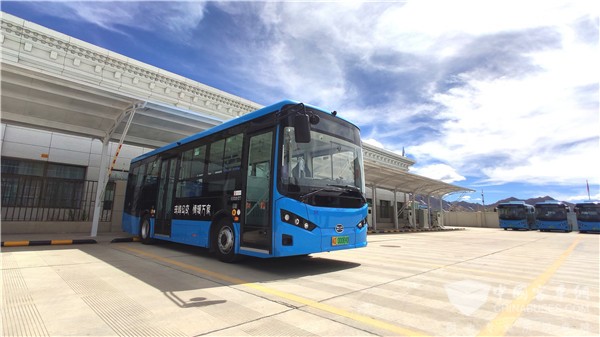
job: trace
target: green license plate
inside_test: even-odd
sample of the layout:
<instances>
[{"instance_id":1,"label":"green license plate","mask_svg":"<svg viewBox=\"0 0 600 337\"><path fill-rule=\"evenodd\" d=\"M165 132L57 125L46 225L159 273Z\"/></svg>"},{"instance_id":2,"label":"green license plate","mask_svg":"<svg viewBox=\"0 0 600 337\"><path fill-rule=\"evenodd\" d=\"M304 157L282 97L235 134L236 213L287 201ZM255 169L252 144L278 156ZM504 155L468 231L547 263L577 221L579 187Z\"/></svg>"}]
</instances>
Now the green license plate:
<instances>
[{"instance_id":1,"label":"green license plate","mask_svg":"<svg viewBox=\"0 0 600 337\"><path fill-rule=\"evenodd\" d=\"M350 242L349 236L341 236L337 237L332 237L332 246L348 245Z\"/></svg>"}]
</instances>

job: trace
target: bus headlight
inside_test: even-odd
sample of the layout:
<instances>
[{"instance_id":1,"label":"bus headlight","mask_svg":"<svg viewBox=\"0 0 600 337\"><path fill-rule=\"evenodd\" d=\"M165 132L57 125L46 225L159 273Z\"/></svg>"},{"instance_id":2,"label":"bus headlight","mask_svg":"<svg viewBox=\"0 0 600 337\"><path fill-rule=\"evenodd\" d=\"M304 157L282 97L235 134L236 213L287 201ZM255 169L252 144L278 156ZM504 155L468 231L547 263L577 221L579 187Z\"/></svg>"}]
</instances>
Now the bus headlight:
<instances>
[{"instance_id":1,"label":"bus headlight","mask_svg":"<svg viewBox=\"0 0 600 337\"><path fill-rule=\"evenodd\" d=\"M281 210L281 220L284 222L303 229L310 231L314 230L316 227L316 225L309 221L295 214L285 210Z\"/></svg>"},{"instance_id":2,"label":"bus headlight","mask_svg":"<svg viewBox=\"0 0 600 337\"><path fill-rule=\"evenodd\" d=\"M363 227L368 226L368 222L366 217L360 221L357 225L358 230L359 229L362 229Z\"/></svg>"}]
</instances>

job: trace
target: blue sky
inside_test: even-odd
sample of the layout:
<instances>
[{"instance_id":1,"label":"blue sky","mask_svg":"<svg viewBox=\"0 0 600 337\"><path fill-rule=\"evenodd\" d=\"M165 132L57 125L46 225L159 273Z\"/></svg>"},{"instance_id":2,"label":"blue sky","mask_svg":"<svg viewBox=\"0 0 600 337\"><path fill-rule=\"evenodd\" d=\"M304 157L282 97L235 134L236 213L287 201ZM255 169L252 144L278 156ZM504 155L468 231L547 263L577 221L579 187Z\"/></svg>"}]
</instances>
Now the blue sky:
<instances>
[{"instance_id":1,"label":"blue sky","mask_svg":"<svg viewBox=\"0 0 600 337\"><path fill-rule=\"evenodd\" d=\"M483 189L486 205L507 197L527 198L547 195L570 202L587 200L586 179L593 199L600 199L599 14L597 1L492 1L417 1L361 2L357 1L309 2L210 2L190 1L172 2L122 1L2 2L2 10L33 22L264 105L289 97L337 111L360 126L363 141L400 153L405 149L407 156L417 161L411 172L478 190L462 198L480 203ZM460 196L446 197L451 202Z\"/></svg>"}]
</instances>

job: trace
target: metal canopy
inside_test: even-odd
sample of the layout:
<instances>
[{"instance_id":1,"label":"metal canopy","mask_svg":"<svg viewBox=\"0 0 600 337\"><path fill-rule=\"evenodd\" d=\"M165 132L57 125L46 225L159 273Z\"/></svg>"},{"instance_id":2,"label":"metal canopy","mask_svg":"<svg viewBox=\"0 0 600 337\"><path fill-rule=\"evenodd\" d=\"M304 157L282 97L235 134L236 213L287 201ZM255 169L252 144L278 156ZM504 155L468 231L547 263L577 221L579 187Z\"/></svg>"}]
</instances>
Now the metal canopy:
<instances>
[{"instance_id":1,"label":"metal canopy","mask_svg":"<svg viewBox=\"0 0 600 337\"><path fill-rule=\"evenodd\" d=\"M4 123L15 124L93 138L118 142L121 138L125 123L120 122L123 113L135 105L142 103L142 108L136 109L131 125L124 139L124 143L146 147L160 147L222 123L225 120L161 103L147 101L133 95L126 95L60 78L37 71L22 68L3 63L1 74L2 84L2 119ZM390 190L426 195L443 196L449 193L472 190L410 173L399 167L365 159L365 172L367 185Z\"/></svg>"},{"instance_id":2,"label":"metal canopy","mask_svg":"<svg viewBox=\"0 0 600 337\"><path fill-rule=\"evenodd\" d=\"M119 123L119 117L129 108L138 103L144 103L142 108L136 110L129 130L125 138L125 143L146 147L159 147L211 127L221 124L223 120L207 115L151 101L132 95L128 96L100 88L77 83L45 74L39 71L28 70L3 63L1 72L2 86L1 96L2 120L5 123L22 125L40 129L78 135L103 140L108 136L110 141L119 142L125 123Z\"/></svg>"},{"instance_id":3,"label":"metal canopy","mask_svg":"<svg viewBox=\"0 0 600 337\"><path fill-rule=\"evenodd\" d=\"M473 192L473 190L443 182L408 172L402 169L391 166L383 165L373 161L365 160L365 172L367 185L375 186L379 188L395 191L424 195L429 195L441 197L450 193L461 192Z\"/></svg>"}]
</instances>

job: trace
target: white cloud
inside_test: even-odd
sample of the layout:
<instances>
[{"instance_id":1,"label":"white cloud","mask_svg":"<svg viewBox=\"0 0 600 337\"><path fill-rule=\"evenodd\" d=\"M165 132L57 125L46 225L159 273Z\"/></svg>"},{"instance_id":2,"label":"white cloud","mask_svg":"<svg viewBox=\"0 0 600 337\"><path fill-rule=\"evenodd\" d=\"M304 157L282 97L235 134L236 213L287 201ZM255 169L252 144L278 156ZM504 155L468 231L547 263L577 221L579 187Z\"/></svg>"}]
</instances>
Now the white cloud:
<instances>
[{"instance_id":1,"label":"white cloud","mask_svg":"<svg viewBox=\"0 0 600 337\"><path fill-rule=\"evenodd\" d=\"M547 71L517 79L477 80L465 75L464 79L469 85L465 87L454 89L434 97L445 108L443 114L450 120L443 123L443 135L426 143L406 149L418 159L426 161L430 158L441 160L471 175L481 171L489 182L527 181L537 183L568 183L587 178L598 179L596 172L600 171L599 115L596 108L582 105L581 96L575 89L588 86L597 88L597 74L599 70L594 56L599 56L597 49L580 47L573 51L564 51L560 57L564 62L537 63ZM598 100L597 92L595 97L584 97L591 101ZM577 62L580 66L570 66Z\"/></svg>"},{"instance_id":2,"label":"white cloud","mask_svg":"<svg viewBox=\"0 0 600 337\"><path fill-rule=\"evenodd\" d=\"M362 142L379 148L384 148L383 144L380 142L372 138L364 139L363 137Z\"/></svg>"},{"instance_id":3,"label":"white cloud","mask_svg":"<svg viewBox=\"0 0 600 337\"><path fill-rule=\"evenodd\" d=\"M587 178L599 181L594 172L600 171L598 100L598 42L585 43L575 31L575 24L588 17L597 26L597 2L538 1L525 3L518 1L460 1L413 1L389 4L351 4L347 6L317 3L266 4L262 22L277 32L265 54L252 71L268 85L279 86L286 95L343 111L344 116L361 126L367 143L397 151L408 142L406 153L417 159L416 173L451 182L464 180L466 176L478 177L480 183L499 184L510 182L520 182L569 184ZM368 76L375 76L373 84L386 91L392 85L381 81L403 81L385 104L363 104L359 101L378 94L378 87L363 92L358 82L371 80L367 77L351 78L351 71L366 70ZM481 59L466 59L457 73L448 73L451 62L474 56L468 53L485 52L484 48L493 48L506 54L489 56L515 58L507 60L489 58L485 53ZM505 47L506 40L493 40L494 34L515 34L523 40ZM309 23L297 19L299 12L313 12ZM377 59L383 51L393 62L378 63ZM484 67L505 66L501 61L509 64L492 74ZM448 90L440 88L440 84L455 82ZM473 45L480 38L488 38L483 45ZM411 90L425 97L407 97ZM582 93L585 86L593 90Z\"/></svg>"},{"instance_id":4,"label":"white cloud","mask_svg":"<svg viewBox=\"0 0 600 337\"><path fill-rule=\"evenodd\" d=\"M150 31L160 34L168 35L172 38L184 41L189 38L192 30L200 23L204 16L205 1L175 1L167 3L148 1L100 1L90 0L88 1L72 1L52 2L52 6L48 6L48 2L43 2L36 8L45 13L68 20L75 20L89 22L105 29L129 36L131 29Z\"/></svg>"},{"instance_id":5,"label":"white cloud","mask_svg":"<svg viewBox=\"0 0 600 337\"><path fill-rule=\"evenodd\" d=\"M590 200L591 198L591 201L600 201L600 193L596 193L598 194L591 194L588 199L588 194L582 195L573 195L559 194L558 193L556 197L553 197L558 200L576 203L579 202L586 202Z\"/></svg>"},{"instance_id":6,"label":"white cloud","mask_svg":"<svg viewBox=\"0 0 600 337\"><path fill-rule=\"evenodd\" d=\"M455 171L455 169L448 165L444 164L431 164L431 165L412 167L410 169L411 172L417 174L434 179L443 181L447 183L451 183L465 180L466 178Z\"/></svg>"}]
</instances>

